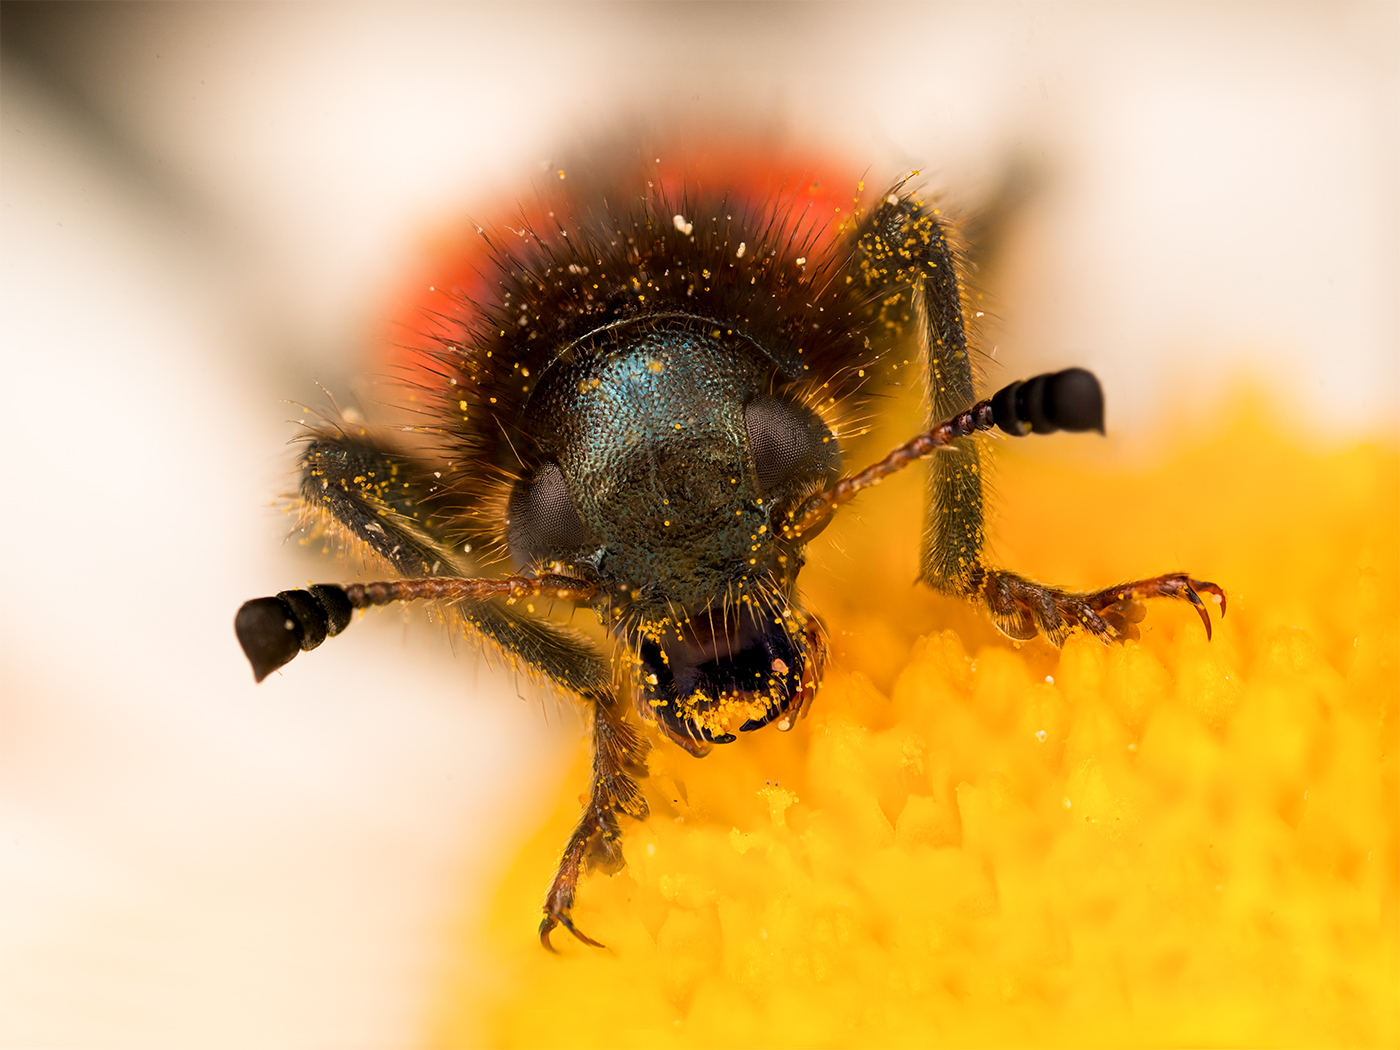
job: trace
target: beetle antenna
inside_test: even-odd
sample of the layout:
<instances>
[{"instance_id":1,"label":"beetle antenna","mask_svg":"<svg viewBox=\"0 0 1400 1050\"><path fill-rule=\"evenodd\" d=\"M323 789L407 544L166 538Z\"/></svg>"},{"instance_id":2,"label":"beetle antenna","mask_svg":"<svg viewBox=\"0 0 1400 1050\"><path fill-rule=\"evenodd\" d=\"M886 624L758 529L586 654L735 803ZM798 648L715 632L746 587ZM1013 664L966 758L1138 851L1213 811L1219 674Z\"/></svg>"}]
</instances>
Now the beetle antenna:
<instances>
[{"instance_id":1,"label":"beetle antenna","mask_svg":"<svg viewBox=\"0 0 1400 1050\"><path fill-rule=\"evenodd\" d=\"M992 396L897 447L882 460L853 475L842 478L828 488L808 498L792 512L782 528L784 537L795 540L825 522L837 507L891 475L971 434L996 427L1013 436L1094 430L1103 433L1103 394L1097 378L1085 369L1071 368L1060 372L1040 375L1023 382L1013 382Z\"/></svg>"},{"instance_id":2,"label":"beetle antenna","mask_svg":"<svg viewBox=\"0 0 1400 1050\"><path fill-rule=\"evenodd\" d=\"M340 634L349 624L353 610L410 600L483 601L498 598L515 599L538 596L575 601L589 600L596 593L595 585L566 577L549 575L536 578L466 579L451 577L432 577L346 585L323 584L244 602L235 617L235 632L258 682L289 662L300 652L316 648L327 638Z\"/></svg>"}]
</instances>

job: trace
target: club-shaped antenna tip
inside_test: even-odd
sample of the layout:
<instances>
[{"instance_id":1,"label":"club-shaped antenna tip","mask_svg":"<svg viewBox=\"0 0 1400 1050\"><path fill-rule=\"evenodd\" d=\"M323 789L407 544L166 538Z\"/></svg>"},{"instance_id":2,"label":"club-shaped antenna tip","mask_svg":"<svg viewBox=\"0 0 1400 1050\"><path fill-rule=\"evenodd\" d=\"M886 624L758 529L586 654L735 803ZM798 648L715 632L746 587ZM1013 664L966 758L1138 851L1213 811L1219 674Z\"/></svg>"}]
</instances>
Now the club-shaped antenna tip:
<instances>
[{"instance_id":1,"label":"club-shaped antenna tip","mask_svg":"<svg viewBox=\"0 0 1400 1050\"><path fill-rule=\"evenodd\" d=\"M261 682L269 675L292 660L301 649L298 625L292 613L279 598L266 597L248 601L241 606L235 618L235 633L252 668L256 682Z\"/></svg>"}]
</instances>

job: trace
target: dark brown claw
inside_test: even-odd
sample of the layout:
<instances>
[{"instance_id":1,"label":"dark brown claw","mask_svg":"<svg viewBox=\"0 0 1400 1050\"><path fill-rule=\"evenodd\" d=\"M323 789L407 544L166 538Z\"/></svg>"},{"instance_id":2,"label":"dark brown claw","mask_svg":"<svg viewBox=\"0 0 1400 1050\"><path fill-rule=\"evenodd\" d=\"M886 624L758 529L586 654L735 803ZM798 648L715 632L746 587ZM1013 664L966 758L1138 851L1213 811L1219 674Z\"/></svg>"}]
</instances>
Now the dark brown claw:
<instances>
[{"instance_id":1,"label":"dark brown claw","mask_svg":"<svg viewBox=\"0 0 1400 1050\"><path fill-rule=\"evenodd\" d=\"M1212 639L1212 628L1207 609L1197 592L1204 591L1213 595L1217 598L1220 606L1222 619L1226 610L1225 592L1215 584L1205 581L1199 581L1188 578L1186 582L1186 594L1195 607L1204 625L1208 640Z\"/></svg>"},{"instance_id":2,"label":"dark brown claw","mask_svg":"<svg viewBox=\"0 0 1400 1050\"><path fill-rule=\"evenodd\" d=\"M1106 642L1122 642L1140 637L1136 625L1145 615L1143 602L1156 596L1190 601L1201 619L1209 641L1212 637L1212 626L1206 605L1198 592L1208 593L1218 599L1223 617L1226 603L1224 590L1212 582L1195 580L1184 573L1166 574L1088 593L1074 593L1047 586L1005 571L989 570L982 585L982 595L998 628L1014 639L1026 640L1040 634L1056 645L1062 644L1070 631L1077 626Z\"/></svg>"},{"instance_id":3,"label":"dark brown claw","mask_svg":"<svg viewBox=\"0 0 1400 1050\"><path fill-rule=\"evenodd\" d=\"M590 842L599 832L601 824L597 810L588 809L571 837L561 858L560 864L545 900L544 915L539 928L540 941L543 947L552 952L557 952L550 940L550 934L556 927L561 925L583 943L595 947L605 947L578 930L571 919L571 911Z\"/></svg>"},{"instance_id":4,"label":"dark brown claw","mask_svg":"<svg viewBox=\"0 0 1400 1050\"><path fill-rule=\"evenodd\" d=\"M1193 587L1188 583L1185 589L1186 596L1195 608L1203 623L1208 641L1212 639L1212 627L1206 607Z\"/></svg>"},{"instance_id":5,"label":"dark brown claw","mask_svg":"<svg viewBox=\"0 0 1400 1050\"><path fill-rule=\"evenodd\" d=\"M1197 591L1204 591L1218 598L1223 618L1225 610L1225 592L1212 582L1195 580L1184 574L1173 574L1140 583L1149 596L1183 597L1193 605L1204 626L1208 641L1213 637L1212 626L1207 607ZM1160 584L1160 588L1153 588L1153 584Z\"/></svg>"},{"instance_id":6,"label":"dark brown claw","mask_svg":"<svg viewBox=\"0 0 1400 1050\"><path fill-rule=\"evenodd\" d=\"M555 915L547 914L541 922L539 929L540 940L543 947L557 955L558 951L550 942L550 934L555 927L561 925L580 941L589 946L604 949L607 946L589 937L576 928L569 916L565 914Z\"/></svg>"},{"instance_id":7,"label":"dark brown claw","mask_svg":"<svg viewBox=\"0 0 1400 1050\"><path fill-rule=\"evenodd\" d=\"M1096 608L1103 609L1113 604L1124 601L1138 601L1155 597L1183 598L1191 603L1202 621L1208 640L1213 637L1212 626L1207 607L1197 592L1204 592L1212 595L1218 600L1223 618L1226 606L1226 596L1222 588L1212 582L1195 580L1185 573L1173 573L1110 588L1090 597L1090 601Z\"/></svg>"},{"instance_id":8,"label":"dark brown claw","mask_svg":"<svg viewBox=\"0 0 1400 1050\"><path fill-rule=\"evenodd\" d=\"M1213 595L1218 601L1222 617L1226 614L1227 600L1225 591L1217 585L1211 582L1191 579L1189 583L1192 588L1198 592L1203 591Z\"/></svg>"},{"instance_id":9,"label":"dark brown claw","mask_svg":"<svg viewBox=\"0 0 1400 1050\"><path fill-rule=\"evenodd\" d=\"M646 739L622 717L611 695L596 698L593 721L594 747L589 802L565 848L545 900L539 931L541 946L550 951L556 951L549 938L554 928L562 926L585 945L602 949L606 946L579 931L570 919L579 881L586 868L612 873L622 868L620 815L625 814L639 820L647 817L648 807L636 778L645 775Z\"/></svg>"}]
</instances>

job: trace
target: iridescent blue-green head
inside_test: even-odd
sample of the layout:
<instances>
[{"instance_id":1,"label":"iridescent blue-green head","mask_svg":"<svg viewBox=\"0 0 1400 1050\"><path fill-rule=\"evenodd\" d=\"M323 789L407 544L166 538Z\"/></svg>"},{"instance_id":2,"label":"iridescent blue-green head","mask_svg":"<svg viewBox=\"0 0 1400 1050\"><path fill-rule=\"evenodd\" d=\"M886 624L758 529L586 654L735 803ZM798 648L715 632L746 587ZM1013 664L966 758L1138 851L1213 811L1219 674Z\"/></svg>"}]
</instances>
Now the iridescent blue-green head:
<instances>
[{"instance_id":1,"label":"iridescent blue-green head","mask_svg":"<svg viewBox=\"0 0 1400 1050\"><path fill-rule=\"evenodd\" d=\"M672 314L623 321L600 328L561 351L539 378L526 408L537 440L508 504L506 539L519 569L566 571L597 583L613 625L634 652L643 708L693 751L779 718L800 698L815 633L794 600L802 546L780 536L783 514L840 474L840 446L822 418L789 391L798 386L762 347L740 333L698 317Z\"/></svg>"}]
</instances>

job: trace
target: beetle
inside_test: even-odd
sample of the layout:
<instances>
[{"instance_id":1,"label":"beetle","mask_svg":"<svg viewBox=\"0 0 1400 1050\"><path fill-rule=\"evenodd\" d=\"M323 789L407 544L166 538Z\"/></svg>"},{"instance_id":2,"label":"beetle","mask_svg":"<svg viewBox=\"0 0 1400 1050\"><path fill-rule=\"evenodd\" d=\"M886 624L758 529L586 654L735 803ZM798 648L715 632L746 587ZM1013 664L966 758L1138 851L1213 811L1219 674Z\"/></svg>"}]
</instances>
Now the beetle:
<instances>
[{"instance_id":1,"label":"beetle","mask_svg":"<svg viewBox=\"0 0 1400 1050\"><path fill-rule=\"evenodd\" d=\"M1076 367L1010 384L982 401L975 396L964 273L951 224L904 181L844 212L812 207L800 190L765 195L643 174L630 180L556 192L545 215L500 233L479 229L481 266L420 357L413 382L431 422L418 428L432 447L409 451L373 431L331 423L309 430L300 457L300 496L306 507L392 567L399 579L289 590L242 605L235 631L258 680L347 627L354 610L408 600L443 603L474 633L542 681L577 697L591 714L592 762L588 800L545 897L539 935L545 948L558 925L592 946L571 915L584 867L620 868L621 816L643 819L646 740L627 709L695 756L771 723L789 730L815 696L827 651L820 622L797 594L807 546L844 502L918 460L930 460L920 579L937 591L979 603L1005 636L1061 643L1076 628L1110 642L1136 637L1145 598L1190 601L1211 633L1203 592L1226 606L1222 588L1179 571L1085 593L1069 592L985 563L981 434L996 428L1008 436L1103 429L1103 394L1094 375ZM860 472L844 472L842 421L871 402L871 376L899 354L915 358L927 392L928 428ZM532 612L534 598L594 609L607 631L605 643Z\"/></svg>"}]
</instances>

